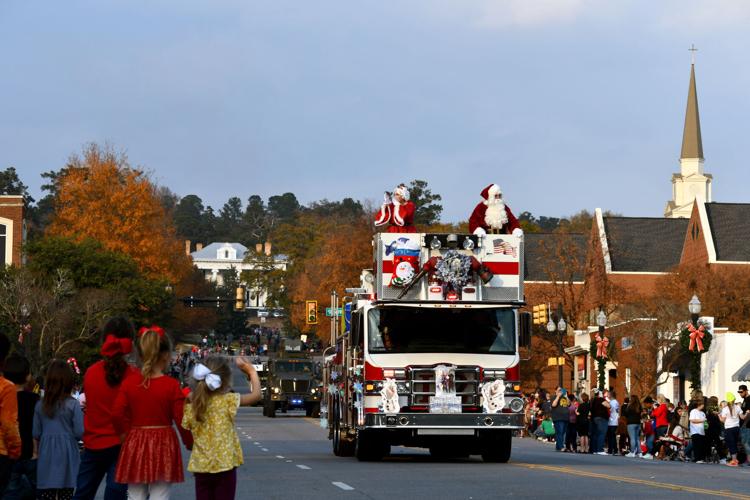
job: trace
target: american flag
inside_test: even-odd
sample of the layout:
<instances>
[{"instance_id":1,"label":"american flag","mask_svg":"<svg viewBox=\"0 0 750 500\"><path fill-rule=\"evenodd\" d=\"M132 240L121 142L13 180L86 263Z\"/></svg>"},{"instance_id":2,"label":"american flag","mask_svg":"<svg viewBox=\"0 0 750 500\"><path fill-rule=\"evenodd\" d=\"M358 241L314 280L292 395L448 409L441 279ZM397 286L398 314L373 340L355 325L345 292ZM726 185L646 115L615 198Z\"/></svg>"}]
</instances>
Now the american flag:
<instances>
[{"instance_id":1,"label":"american flag","mask_svg":"<svg viewBox=\"0 0 750 500\"><path fill-rule=\"evenodd\" d=\"M497 254L510 255L516 258L517 256L517 252L516 248L509 243L500 239L495 239L493 242L493 253Z\"/></svg>"}]
</instances>

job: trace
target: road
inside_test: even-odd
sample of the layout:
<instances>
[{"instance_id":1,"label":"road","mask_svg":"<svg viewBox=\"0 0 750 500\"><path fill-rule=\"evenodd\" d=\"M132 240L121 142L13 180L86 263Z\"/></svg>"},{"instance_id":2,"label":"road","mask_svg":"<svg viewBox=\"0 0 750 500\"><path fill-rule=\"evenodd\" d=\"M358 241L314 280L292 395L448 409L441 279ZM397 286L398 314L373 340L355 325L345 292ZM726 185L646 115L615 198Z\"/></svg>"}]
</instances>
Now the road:
<instances>
[{"instance_id":1,"label":"road","mask_svg":"<svg viewBox=\"0 0 750 500\"><path fill-rule=\"evenodd\" d=\"M750 469L674 462L657 462L617 457L555 453L554 446L529 439L515 439L511 462L507 464L486 464L478 457L455 460L433 460L425 450L394 447L390 457L381 462L359 462L354 458L340 458L333 455L324 430L320 428L316 419L307 418L300 412L281 413L275 420L263 417L259 408L242 408L238 414L237 425L245 456L245 465L240 469L237 498L294 499L334 499L369 498L390 500L394 498L467 499L496 498L500 496L523 498L578 498L591 495L598 498L631 499L640 495L659 499L738 498L749 499ZM175 487L173 497L193 498L193 479L188 475L186 482Z\"/></svg>"}]
</instances>

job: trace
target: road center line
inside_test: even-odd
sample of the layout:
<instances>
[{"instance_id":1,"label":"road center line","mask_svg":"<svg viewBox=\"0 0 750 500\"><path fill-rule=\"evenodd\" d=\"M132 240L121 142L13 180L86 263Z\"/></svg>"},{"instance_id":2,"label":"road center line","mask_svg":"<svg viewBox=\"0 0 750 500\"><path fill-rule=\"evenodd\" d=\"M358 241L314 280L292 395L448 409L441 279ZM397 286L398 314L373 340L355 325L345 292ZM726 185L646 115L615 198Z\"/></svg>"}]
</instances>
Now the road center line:
<instances>
[{"instance_id":1,"label":"road center line","mask_svg":"<svg viewBox=\"0 0 750 500\"><path fill-rule=\"evenodd\" d=\"M266 448L262 448L260 449L264 452L268 452L269 450Z\"/></svg>"},{"instance_id":2,"label":"road center line","mask_svg":"<svg viewBox=\"0 0 750 500\"><path fill-rule=\"evenodd\" d=\"M279 455L277 455L276 458L280 459L284 459L286 457Z\"/></svg>"},{"instance_id":3,"label":"road center line","mask_svg":"<svg viewBox=\"0 0 750 500\"><path fill-rule=\"evenodd\" d=\"M256 441L257 442L252 443L255 445L260 445L260 443Z\"/></svg>"},{"instance_id":4,"label":"road center line","mask_svg":"<svg viewBox=\"0 0 750 500\"><path fill-rule=\"evenodd\" d=\"M297 467L303 470L310 470L311 468L305 465L302 465L298 464Z\"/></svg>"},{"instance_id":5,"label":"road center line","mask_svg":"<svg viewBox=\"0 0 750 500\"><path fill-rule=\"evenodd\" d=\"M345 483L341 482L332 482L332 484L343 490L348 491L354 490L354 488Z\"/></svg>"},{"instance_id":6,"label":"road center line","mask_svg":"<svg viewBox=\"0 0 750 500\"><path fill-rule=\"evenodd\" d=\"M750 495L744 495L740 493L723 490L713 490L647 480L613 475L582 471L568 467L521 463L513 463L513 465L530 469L536 469L593 478L603 479L613 481L644 485L676 491L682 491L699 494L737 499L750 500Z\"/></svg>"}]
</instances>

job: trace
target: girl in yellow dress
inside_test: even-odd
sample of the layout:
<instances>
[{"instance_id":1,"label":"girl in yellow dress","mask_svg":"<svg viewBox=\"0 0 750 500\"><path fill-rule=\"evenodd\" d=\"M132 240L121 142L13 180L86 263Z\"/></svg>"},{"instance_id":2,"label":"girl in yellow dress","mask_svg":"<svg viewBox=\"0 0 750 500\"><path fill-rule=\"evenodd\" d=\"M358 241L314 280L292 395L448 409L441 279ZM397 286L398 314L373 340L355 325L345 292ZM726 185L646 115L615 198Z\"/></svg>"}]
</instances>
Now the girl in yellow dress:
<instances>
[{"instance_id":1,"label":"girl in yellow dress","mask_svg":"<svg viewBox=\"0 0 750 500\"><path fill-rule=\"evenodd\" d=\"M257 373L251 364L242 358L237 358L236 363L239 369L245 373L250 384L250 394L230 393L232 376L231 369L226 358L219 356L211 356L205 360L205 364L197 364L193 372L193 377L196 381L196 387L185 406L182 424L184 428L192 431L194 442L188 466L188 470L195 475L196 500L230 500L235 498L236 486L236 469L244 462L238 435L235 430L235 417L239 406L249 406L260 400L261 396L260 382Z\"/></svg>"}]
</instances>

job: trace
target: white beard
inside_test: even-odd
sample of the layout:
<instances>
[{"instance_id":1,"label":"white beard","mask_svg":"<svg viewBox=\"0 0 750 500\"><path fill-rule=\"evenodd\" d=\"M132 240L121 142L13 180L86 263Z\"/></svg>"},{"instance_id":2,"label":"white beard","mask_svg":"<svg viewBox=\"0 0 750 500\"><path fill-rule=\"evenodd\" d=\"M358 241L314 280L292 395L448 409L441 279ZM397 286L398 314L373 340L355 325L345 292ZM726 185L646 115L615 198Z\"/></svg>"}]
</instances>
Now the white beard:
<instances>
[{"instance_id":1,"label":"white beard","mask_svg":"<svg viewBox=\"0 0 750 500\"><path fill-rule=\"evenodd\" d=\"M492 229L499 230L508 222L508 219L503 200L491 200L487 202L487 207L484 219L486 224Z\"/></svg>"}]
</instances>

